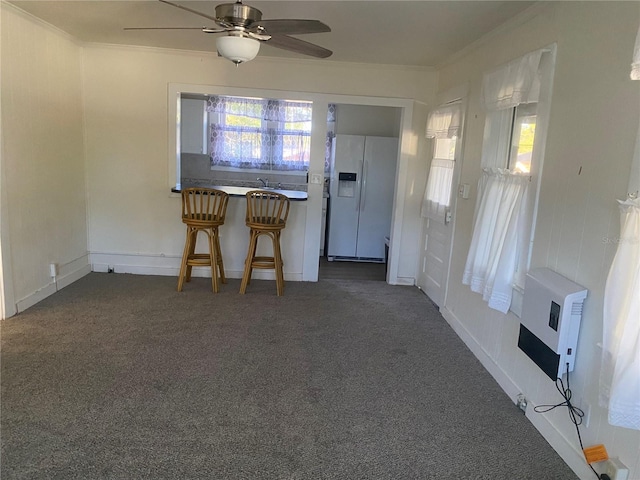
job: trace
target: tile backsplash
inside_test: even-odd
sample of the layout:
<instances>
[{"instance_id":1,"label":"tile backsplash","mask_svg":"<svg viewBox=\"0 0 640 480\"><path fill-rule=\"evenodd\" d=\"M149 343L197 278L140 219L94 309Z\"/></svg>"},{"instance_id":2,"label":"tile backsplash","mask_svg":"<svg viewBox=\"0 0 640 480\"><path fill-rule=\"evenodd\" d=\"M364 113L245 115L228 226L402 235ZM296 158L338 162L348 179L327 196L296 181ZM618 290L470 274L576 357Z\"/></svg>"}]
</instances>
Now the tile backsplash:
<instances>
[{"instance_id":1,"label":"tile backsplash","mask_svg":"<svg viewBox=\"0 0 640 480\"><path fill-rule=\"evenodd\" d=\"M281 189L307 191L307 180L306 175L294 175L275 171L251 172L221 171L211 170L209 155L183 153L181 156L181 184L186 185L225 185L251 187L259 188L263 185L257 178L259 177L268 182L269 186L280 186Z\"/></svg>"}]
</instances>

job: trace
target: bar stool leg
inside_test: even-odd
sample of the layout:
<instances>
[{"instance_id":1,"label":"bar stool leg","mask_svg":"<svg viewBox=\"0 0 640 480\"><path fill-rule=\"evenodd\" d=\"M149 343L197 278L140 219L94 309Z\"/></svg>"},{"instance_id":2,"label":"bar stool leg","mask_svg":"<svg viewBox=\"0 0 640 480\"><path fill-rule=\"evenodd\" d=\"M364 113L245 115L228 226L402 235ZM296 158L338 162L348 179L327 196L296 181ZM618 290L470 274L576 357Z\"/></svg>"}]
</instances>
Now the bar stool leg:
<instances>
[{"instance_id":1,"label":"bar stool leg","mask_svg":"<svg viewBox=\"0 0 640 480\"><path fill-rule=\"evenodd\" d=\"M275 231L272 236L274 256L274 264L276 279L277 295L281 297L284 293L284 287L283 264L280 246L280 231Z\"/></svg>"},{"instance_id":2,"label":"bar stool leg","mask_svg":"<svg viewBox=\"0 0 640 480\"><path fill-rule=\"evenodd\" d=\"M217 246L216 248L214 229L208 229L206 232L208 236L209 250L209 260L211 269L212 277L212 288L214 293L218 293L219 289L218 280L218 273Z\"/></svg>"},{"instance_id":3,"label":"bar stool leg","mask_svg":"<svg viewBox=\"0 0 640 480\"><path fill-rule=\"evenodd\" d=\"M217 266L218 266L221 283L225 284L227 283L225 274L224 270L223 259L220 245L219 232L217 226L214 230L216 250L217 256Z\"/></svg>"},{"instance_id":4,"label":"bar stool leg","mask_svg":"<svg viewBox=\"0 0 640 480\"><path fill-rule=\"evenodd\" d=\"M252 264L255 254L257 247L258 233L253 229L251 229L250 234L250 240L249 244L248 253L245 262L245 267L241 284L240 290L239 294L245 294L247 286L250 282L250 280L252 273Z\"/></svg>"},{"instance_id":5,"label":"bar stool leg","mask_svg":"<svg viewBox=\"0 0 640 480\"><path fill-rule=\"evenodd\" d=\"M180 269L177 291L182 291L183 285L185 278L187 269L187 265L189 254L191 247L190 242L191 244L191 228L187 226L187 231L184 250L181 264Z\"/></svg>"},{"instance_id":6,"label":"bar stool leg","mask_svg":"<svg viewBox=\"0 0 640 480\"><path fill-rule=\"evenodd\" d=\"M185 281L190 283L192 274L192 269L193 265L189 264L189 260L194 256L197 240L198 233L198 229L194 227L188 227L190 236L189 243L189 251L187 259L186 273L186 277Z\"/></svg>"}]
</instances>

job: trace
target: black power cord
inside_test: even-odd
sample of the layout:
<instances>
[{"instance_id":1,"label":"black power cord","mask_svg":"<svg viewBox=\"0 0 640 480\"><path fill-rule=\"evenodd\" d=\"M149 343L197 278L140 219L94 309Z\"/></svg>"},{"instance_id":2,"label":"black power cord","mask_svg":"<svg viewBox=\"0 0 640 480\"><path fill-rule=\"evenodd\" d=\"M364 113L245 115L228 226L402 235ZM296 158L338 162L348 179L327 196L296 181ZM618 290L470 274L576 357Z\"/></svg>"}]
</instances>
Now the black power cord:
<instances>
[{"instance_id":1,"label":"black power cord","mask_svg":"<svg viewBox=\"0 0 640 480\"><path fill-rule=\"evenodd\" d=\"M566 363L566 370L567 384L565 388L562 378L557 378L555 382L556 387L560 394L564 398L563 402L553 405L540 405L535 407L534 410L537 413L545 413L560 407L567 407L569 416L576 429L577 434L581 449L584 451L584 447L579 428L583 421L585 414L583 410L575 406L571 403L572 393L569 380L569 363ZM587 464L599 480L611 480L607 474L598 474L591 464Z\"/></svg>"}]
</instances>

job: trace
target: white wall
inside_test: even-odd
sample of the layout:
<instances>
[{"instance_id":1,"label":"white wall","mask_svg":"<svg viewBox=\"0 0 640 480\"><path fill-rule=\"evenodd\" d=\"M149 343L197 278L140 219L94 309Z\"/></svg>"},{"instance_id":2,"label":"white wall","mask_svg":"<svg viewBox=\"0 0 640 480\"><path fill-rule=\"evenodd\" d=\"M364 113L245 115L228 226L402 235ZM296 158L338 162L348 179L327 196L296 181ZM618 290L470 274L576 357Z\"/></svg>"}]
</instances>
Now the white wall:
<instances>
[{"instance_id":1,"label":"white wall","mask_svg":"<svg viewBox=\"0 0 640 480\"><path fill-rule=\"evenodd\" d=\"M176 85L215 86L228 89L237 88L309 93L315 100L321 98L339 103L365 96L405 99L417 98L430 100L435 93L436 73L424 69L354 65L306 60L296 61L259 58L239 67L213 55L142 48L91 45L85 47L83 77L85 92L86 139L90 224L89 243L94 263L106 265L122 256L129 256L119 271L140 271L170 274L177 269L184 242L184 229L179 217L179 198L170 195L167 165L172 149L170 142L171 106L167 104L168 90ZM319 244L321 208L321 185L317 191L310 190L310 200L295 208L307 210L298 214L299 222L307 223L307 229L290 233L304 247L296 255L302 255L285 262L285 276L290 279L304 279L305 252L317 251L312 242ZM245 252L240 241L231 248L223 235L222 250L231 276L241 273ZM315 220L317 230L308 228ZM404 193L404 184L398 188Z\"/></svg>"},{"instance_id":2,"label":"white wall","mask_svg":"<svg viewBox=\"0 0 640 480\"><path fill-rule=\"evenodd\" d=\"M604 443L610 455L619 457L631 470L629 479L640 479L640 432L608 425L606 410L598 406L598 380L601 350L603 289L619 230L619 215L615 200L625 196L640 113L640 83L629 80L631 56L640 16L637 2L546 2L534 8L535 18L524 18L484 41L441 69L439 89L443 91L463 82L469 81L470 90L461 181L475 185L479 177L484 114L480 106L481 75L484 71L537 48L557 42L557 57L549 128L531 267L547 266L589 289L581 329L575 370L571 375L571 386L576 404L591 409L589 425L582 428L585 446ZM560 403L561 399L553 383L517 348L518 320L513 314L503 315L488 309L479 296L460 283L470 241L476 193L473 189L470 199L457 201L452 267L444 315L513 399L521 391L536 405ZM544 415L534 413L530 405L527 415L582 478L592 477L579 450L576 434L564 408Z\"/></svg>"},{"instance_id":3,"label":"white wall","mask_svg":"<svg viewBox=\"0 0 640 480\"><path fill-rule=\"evenodd\" d=\"M5 294L8 290L14 298L7 298L7 314L24 309L88 272L86 200L82 121L81 48L69 37L30 20L15 9L1 2L2 35L1 55L2 71L2 133L3 137L2 164L2 251L11 255L3 256L4 270L13 274L6 277ZM60 268L56 283L50 276L49 263L58 263Z\"/></svg>"}]
</instances>

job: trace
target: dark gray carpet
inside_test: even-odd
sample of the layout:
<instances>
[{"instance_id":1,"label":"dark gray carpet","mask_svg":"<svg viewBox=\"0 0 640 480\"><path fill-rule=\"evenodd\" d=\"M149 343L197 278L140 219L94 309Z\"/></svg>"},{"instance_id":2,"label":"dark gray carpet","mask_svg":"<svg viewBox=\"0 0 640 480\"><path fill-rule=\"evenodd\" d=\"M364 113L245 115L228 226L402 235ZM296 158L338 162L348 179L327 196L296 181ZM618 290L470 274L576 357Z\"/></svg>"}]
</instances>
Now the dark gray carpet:
<instances>
[{"instance_id":1,"label":"dark gray carpet","mask_svg":"<svg viewBox=\"0 0 640 480\"><path fill-rule=\"evenodd\" d=\"M382 263L342 261L333 261L329 262L325 257L321 257L319 264L319 278L323 280L329 279L352 280L358 281L369 280L386 281L386 265Z\"/></svg>"},{"instance_id":2,"label":"dark gray carpet","mask_svg":"<svg viewBox=\"0 0 640 480\"><path fill-rule=\"evenodd\" d=\"M245 296L238 295L239 280L230 280L217 295L210 293L210 279L196 278L178 294L175 278L93 273L17 316L2 322L1 409L2 479L448 479L573 479L577 478L502 391L417 288L394 287L378 281L358 282L326 279L317 283L287 282L284 298L275 296L275 282L253 280Z\"/></svg>"}]
</instances>

